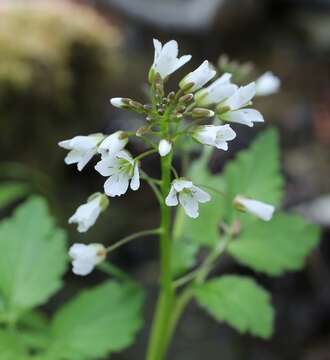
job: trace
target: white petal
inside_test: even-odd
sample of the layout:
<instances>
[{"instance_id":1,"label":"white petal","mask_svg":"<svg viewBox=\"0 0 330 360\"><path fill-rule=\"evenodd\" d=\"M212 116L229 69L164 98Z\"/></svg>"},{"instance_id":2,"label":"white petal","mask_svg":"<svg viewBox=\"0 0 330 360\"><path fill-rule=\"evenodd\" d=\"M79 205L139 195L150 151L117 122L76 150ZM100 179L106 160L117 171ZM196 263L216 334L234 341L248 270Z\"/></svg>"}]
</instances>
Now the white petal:
<instances>
[{"instance_id":1,"label":"white petal","mask_svg":"<svg viewBox=\"0 0 330 360\"><path fill-rule=\"evenodd\" d=\"M125 160L131 164L132 165L134 165L134 161L133 158L129 152L125 150L121 150L123 151L119 151L115 156L117 159L121 159Z\"/></svg>"},{"instance_id":2,"label":"white petal","mask_svg":"<svg viewBox=\"0 0 330 360\"><path fill-rule=\"evenodd\" d=\"M211 196L209 194L198 187L196 186L192 186L191 190L194 197L198 202L203 203L207 202L211 200Z\"/></svg>"},{"instance_id":3,"label":"white petal","mask_svg":"<svg viewBox=\"0 0 330 360\"><path fill-rule=\"evenodd\" d=\"M172 143L165 139L162 139L159 143L159 148L158 146L160 156L164 157L165 156L170 152L172 148Z\"/></svg>"},{"instance_id":4,"label":"white petal","mask_svg":"<svg viewBox=\"0 0 330 360\"><path fill-rule=\"evenodd\" d=\"M139 169L137 162L134 166L133 176L131 180L130 185L131 189L134 191L138 190L140 186L140 182Z\"/></svg>"},{"instance_id":5,"label":"white petal","mask_svg":"<svg viewBox=\"0 0 330 360\"><path fill-rule=\"evenodd\" d=\"M234 200L235 203L238 204L244 208L244 210L254 215L263 220L267 221L271 220L272 217L275 210L275 207L269 204L256 200L245 198L241 196L237 196Z\"/></svg>"},{"instance_id":6,"label":"white petal","mask_svg":"<svg viewBox=\"0 0 330 360\"><path fill-rule=\"evenodd\" d=\"M254 96L256 92L256 84L253 82L245 86L240 87L233 95L223 102L222 106L229 106L231 110L236 110L248 104Z\"/></svg>"},{"instance_id":7,"label":"white petal","mask_svg":"<svg viewBox=\"0 0 330 360\"><path fill-rule=\"evenodd\" d=\"M77 163L82 159L83 155L84 154L80 151L76 150L71 150L67 155L64 160L64 161L67 165L71 165L72 164Z\"/></svg>"},{"instance_id":8,"label":"white petal","mask_svg":"<svg viewBox=\"0 0 330 360\"><path fill-rule=\"evenodd\" d=\"M89 274L93 271L95 264L94 266L93 262L82 262L75 260L72 263L73 267L72 268L72 272L76 275L85 276Z\"/></svg>"},{"instance_id":9,"label":"white petal","mask_svg":"<svg viewBox=\"0 0 330 360\"><path fill-rule=\"evenodd\" d=\"M118 163L118 159L112 156L108 155L98 162L95 166L95 170L99 172L102 176L110 176L117 172Z\"/></svg>"},{"instance_id":10,"label":"white petal","mask_svg":"<svg viewBox=\"0 0 330 360\"><path fill-rule=\"evenodd\" d=\"M103 140L98 149L98 152L103 156L105 156L109 154L114 155L123 149L126 145L128 141L128 137L126 137L123 131L118 131L114 133L113 133Z\"/></svg>"},{"instance_id":11,"label":"white petal","mask_svg":"<svg viewBox=\"0 0 330 360\"><path fill-rule=\"evenodd\" d=\"M259 96L265 96L270 95L279 91L281 84L281 80L270 71L269 71L260 76L256 81L256 95Z\"/></svg>"},{"instance_id":12,"label":"white petal","mask_svg":"<svg viewBox=\"0 0 330 360\"><path fill-rule=\"evenodd\" d=\"M193 137L198 141L203 144L213 146L215 145L216 135L216 127L212 125L203 125L205 126L200 126L195 129Z\"/></svg>"},{"instance_id":13,"label":"white petal","mask_svg":"<svg viewBox=\"0 0 330 360\"><path fill-rule=\"evenodd\" d=\"M189 84L193 84L193 86L188 90L193 92L201 88L216 75L216 72L212 65L206 60L195 70L194 71L189 73L186 77L181 80L180 85L179 83L180 88L183 88Z\"/></svg>"},{"instance_id":14,"label":"white petal","mask_svg":"<svg viewBox=\"0 0 330 360\"><path fill-rule=\"evenodd\" d=\"M160 56L162 48L162 46L161 42L157 39L153 39L154 49L155 49L154 56L154 64L156 63Z\"/></svg>"},{"instance_id":15,"label":"white petal","mask_svg":"<svg viewBox=\"0 0 330 360\"><path fill-rule=\"evenodd\" d=\"M173 186L171 186L170 191L165 200L165 204L168 206L177 206L178 204L177 192Z\"/></svg>"},{"instance_id":16,"label":"white petal","mask_svg":"<svg viewBox=\"0 0 330 360\"><path fill-rule=\"evenodd\" d=\"M185 192L181 192L180 194L179 192L179 202L184 209L185 213L190 217L193 218L197 218L199 214L198 209L198 201L190 194Z\"/></svg>"},{"instance_id":17,"label":"white petal","mask_svg":"<svg viewBox=\"0 0 330 360\"><path fill-rule=\"evenodd\" d=\"M178 45L176 41L172 40L168 42L163 46L161 44L158 40L154 39L154 43L155 51L154 61L152 67L154 71L158 72L163 79L164 79L182 66L190 60L191 56L189 55L182 56L181 58L178 58Z\"/></svg>"},{"instance_id":18,"label":"white petal","mask_svg":"<svg viewBox=\"0 0 330 360\"><path fill-rule=\"evenodd\" d=\"M95 155L95 151L92 150L92 151L87 152L82 156L77 165L78 170L81 171L86 165L93 157Z\"/></svg>"},{"instance_id":19,"label":"white petal","mask_svg":"<svg viewBox=\"0 0 330 360\"><path fill-rule=\"evenodd\" d=\"M66 140L62 141L59 142L58 145L63 148L69 150L70 150L73 148L70 146L71 142L71 138L70 140Z\"/></svg>"},{"instance_id":20,"label":"white petal","mask_svg":"<svg viewBox=\"0 0 330 360\"><path fill-rule=\"evenodd\" d=\"M234 111L226 113L223 118L224 120L236 123L238 123L246 125L250 127L253 127L254 122L264 122L264 118L260 112L254 109L242 109L240 110Z\"/></svg>"},{"instance_id":21,"label":"white petal","mask_svg":"<svg viewBox=\"0 0 330 360\"><path fill-rule=\"evenodd\" d=\"M86 232L90 227L94 225L96 221L102 210L100 203L100 197L97 197L91 201L79 206L75 213L69 218L69 223L77 223L78 225L78 231L81 232Z\"/></svg>"},{"instance_id":22,"label":"white petal","mask_svg":"<svg viewBox=\"0 0 330 360\"><path fill-rule=\"evenodd\" d=\"M231 74L225 73L218 79L211 84L207 88L203 89L196 93L195 97L197 101L200 106L207 106L213 104L219 103L223 101L229 97L233 95L238 88L236 85L230 83Z\"/></svg>"},{"instance_id":23,"label":"white petal","mask_svg":"<svg viewBox=\"0 0 330 360\"><path fill-rule=\"evenodd\" d=\"M109 196L113 197L118 196L125 194L128 188L129 182L129 175L125 173L125 174L121 173L117 173L110 176L105 183L104 186L105 193Z\"/></svg>"},{"instance_id":24,"label":"white petal","mask_svg":"<svg viewBox=\"0 0 330 360\"><path fill-rule=\"evenodd\" d=\"M180 192L184 189L187 188L191 188L193 185L194 184L190 181L183 178L179 178L172 181L172 185L174 189L178 192Z\"/></svg>"}]
</instances>

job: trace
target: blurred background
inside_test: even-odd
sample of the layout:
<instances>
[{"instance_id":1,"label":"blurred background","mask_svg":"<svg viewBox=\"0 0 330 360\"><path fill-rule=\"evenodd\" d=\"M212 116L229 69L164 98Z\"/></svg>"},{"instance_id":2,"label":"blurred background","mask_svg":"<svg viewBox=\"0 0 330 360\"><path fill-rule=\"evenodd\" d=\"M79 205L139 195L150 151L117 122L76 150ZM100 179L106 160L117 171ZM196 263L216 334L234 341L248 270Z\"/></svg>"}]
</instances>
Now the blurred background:
<instances>
[{"instance_id":1,"label":"blurred background","mask_svg":"<svg viewBox=\"0 0 330 360\"><path fill-rule=\"evenodd\" d=\"M156 226L158 221L157 204L148 188L143 186L142 191L129 193L125 198L113 199L108 212L87 234L81 235L67 225L67 219L90 194L101 189L104 179L94 172L91 164L81 173L63 163L65 152L57 147L57 142L74 136L98 132L109 133L118 129L137 129L144 120L110 106L109 98L115 96L131 97L141 101L145 99L146 74L153 60L152 38L163 40L178 39L182 54L193 54L193 59L185 68L190 71L205 58L217 64L220 55L225 54L241 63L252 62L256 75L271 69L282 81L282 91L274 96L258 99L257 107L266 115L267 124L279 129L281 137L282 164L287 183L287 192L284 206L290 210L297 211L323 227L321 247L311 255L303 272L285 275L277 279L257 277L273 294L273 301L277 311L275 336L269 341L261 341L248 336L241 336L227 326L217 324L194 305L190 306L180 325L169 356L171 360L221 359L226 360L330 360L330 354L330 45L330 0L134 0L36 1L0 0L0 181L24 179L35 192L46 196L60 225L68 229L70 242L99 242L110 244L135 231ZM157 243L150 241L133 243L112 255L111 260L145 284L150 292L144 309L148 325L155 300L158 269L157 258ZM73 294L104 279L102 274L96 272L84 279L67 274L65 287L44 309L50 313ZM230 155L218 152L214 162L220 170L226 160L250 143L258 130L242 129L241 135L233 144ZM137 344L121 354L112 356L113 360L143 360L149 326L139 335ZM156 176L159 171L156 158L145 161L145 169ZM228 261L226 271L248 271ZM141 151L139 142L129 146L133 153Z\"/></svg>"}]
</instances>

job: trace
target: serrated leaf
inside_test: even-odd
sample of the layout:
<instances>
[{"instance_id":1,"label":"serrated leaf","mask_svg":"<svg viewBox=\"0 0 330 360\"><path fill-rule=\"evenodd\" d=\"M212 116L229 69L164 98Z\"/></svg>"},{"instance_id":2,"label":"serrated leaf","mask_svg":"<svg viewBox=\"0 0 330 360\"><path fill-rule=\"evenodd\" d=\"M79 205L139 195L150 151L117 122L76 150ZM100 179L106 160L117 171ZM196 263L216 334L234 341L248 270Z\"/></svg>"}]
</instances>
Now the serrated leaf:
<instances>
[{"instance_id":1,"label":"serrated leaf","mask_svg":"<svg viewBox=\"0 0 330 360\"><path fill-rule=\"evenodd\" d=\"M226 186L225 208L226 220L230 223L238 213L234 209L232 203L235 196L239 194L277 206L281 202L283 194L283 179L280 172L279 150L278 141L278 135L275 129L270 129L260 134L252 144L249 149L241 151L236 158L227 165L224 170L223 176ZM244 215L245 218L252 221L255 219L250 215Z\"/></svg>"},{"instance_id":2,"label":"serrated leaf","mask_svg":"<svg viewBox=\"0 0 330 360\"><path fill-rule=\"evenodd\" d=\"M50 351L57 354L60 359L99 359L109 353L114 351L118 351L128 346L132 343L137 332L142 324L141 309L143 302L143 294L140 288L133 284L126 284L120 285L112 280L93 289L85 291L68 303L56 314L52 324L52 330L53 344Z\"/></svg>"},{"instance_id":3,"label":"serrated leaf","mask_svg":"<svg viewBox=\"0 0 330 360\"><path fill-rule=\"evenodd\" d=\"M22 343L18 337L15 333L0 329L0 352L1 360L26 360L28 357L26 350Z\"/></svg>"},{"instance_id":4,"label":"serrated leaf","mask_svg":"<svg viewBox=\"0 0 330 360\"><path fill-rule=\"evenodd\" d=\"M239 262L261 272L274 276L279 275L286 271L290 271L299 270L304 264L306 257L314 247L318 244L319 234L319 230L317 226L308 223L300 217L295 215L282 214L278 214L269 222L255 222L244 228L240 237L229 244L228 249L229 253Z\"/></svg>"},{"instance_id":5,"label":"serrated leaf","mask_svg":"<svg viewBox=\"0 0 330 360\"><path fill-rule=\"evenodd\" d=\"M225 321L241 333L248 332L256 336L264 338L268 338L272 335L274 314L273 309L270 303L270 297L267 291L258 285L253 279L246 277L232 275L228 275L217 279L211 280L195 288L194 292L197 302L218 321Z\"/></svg>"},{"instance_id":6,"label":"serrated leaf","mask_svg":"<svg viewBox=\"0 0 330 360\"><path fill-rule=\"evenodd\" d=\"M27 185L25 183L21 182L11 182L9 183L1 183L0 186L0 208L3 208L15 201L16 201L23 197L27 194L29 190Z\"/></svg>"},{"instance_id":7,"label":"serrated leaf","mask_svg":"<svg viewBox=\"0 0 330 360\"><path fill-rule=\"evenodd\" d=\"M33 197L18 208L12 217L1 222L0 225L0 292L6 311L15 317L22 311L34 307L43 303L55 292L61 287L61 277L65 270L67 259L65 247L65 235L63 231L55 227L54 221L48 212L45 200L39 197Z\"/></svg>"}]
</instances>

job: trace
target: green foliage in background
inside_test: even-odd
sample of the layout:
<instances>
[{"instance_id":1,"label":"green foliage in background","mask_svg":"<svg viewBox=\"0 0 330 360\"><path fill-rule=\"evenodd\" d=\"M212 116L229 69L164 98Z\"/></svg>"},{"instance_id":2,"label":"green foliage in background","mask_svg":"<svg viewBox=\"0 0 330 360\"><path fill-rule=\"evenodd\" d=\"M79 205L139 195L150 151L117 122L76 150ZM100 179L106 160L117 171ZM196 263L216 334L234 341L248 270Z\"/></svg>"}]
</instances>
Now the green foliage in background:
<instances>
[{"instance_id":1,"label":"green foliage in background","mask_svg":"<svg viewBox=\"0 0 330 360\"><path fill-rule=\"evenodd\" d=\"M280 170L278 135L273 128L259 135L249 149L241 151L225 168L221 174L211 174L207 167L210 154L206 152L193 164L189 174L196 184L206 185L214 200L201 206L200 216L196 219L185 217L182 211L178 212L174 231L175 243L173 256L175 273L179 275L197 265L197 249L202 248L211 252L221 246L233 259L257 272L273 276L281 275L287 271L296 271L302 268L309 253L317 246L319 239L319 227L308 223L299 216L281 212L280 207L283 195L283 180ZM253 281L248 279L230 275L208 281L203 285L198 286L194 291L197 302L219 321L225 321L241 332L249 332L254 335L266 338L272 334L273 313L268 293ZM277 206L276 214L270 222L265 222L248 214L238 212L233 206L233 200L236 194L239 194L273 204ZM238 226L238 231L230 237L222 234L221 227L231 228L233 225Z\"/></svg>"},{"instance_id":2,"label":"green foliage in background","mask_svg":"<svg viewBox=\"0 0 330 360\"><path fill-rule=\"evenodd\" d=\"M62 136L63 129L70 130L71 124L79 123L80 129L87 132L95 128L95 119L103 119L105 115L105 108L111 81L118 70L119 60L117 54L120 37L115 27L109 24L89 8L63 1L48 2L42 1L32 2L9 2L0 6L0 120L0 138L3 159L13 159L23 161L37 162L38 158L44 163L51 158L50 151Z\"/></svg>"},{"instance_id":3,"label":"green foliage in background","mask_svg":"<svg viewBox=\"0 0 330 360\"><path fill-rule=\"evenodd\" d=\"M141 309L143 301L143 291L132 281L120 284L115 281L107 281L102 284L78 294L57 310L52 319L48 319L36 307L45 303L63 286L62 277L67 267L67 257L65 233L55 225L54 220L49 213L45 201L39 197L32 197L14 211L13 216L0 222L0 355L3 360L49 359L58 360L83 360L98 359L112 352L121 350L132 343L136 333L142 325Z\"/></svg>"}]
</instances>

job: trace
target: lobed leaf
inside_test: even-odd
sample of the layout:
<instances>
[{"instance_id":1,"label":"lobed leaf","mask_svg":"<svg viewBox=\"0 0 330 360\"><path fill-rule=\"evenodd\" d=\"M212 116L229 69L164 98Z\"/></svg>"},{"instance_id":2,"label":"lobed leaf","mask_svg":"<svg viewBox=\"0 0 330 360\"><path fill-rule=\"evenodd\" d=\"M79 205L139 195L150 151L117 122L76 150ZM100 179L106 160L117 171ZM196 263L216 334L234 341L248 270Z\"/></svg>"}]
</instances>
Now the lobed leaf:
<instances>
[{"instance_id":1,"label":"lobed leaf","mask_svg":"<svg viewBox=\"0 0 330 360\"><path fill-rule=\"evenodd\" d=\"M67 258L65 246L65 235L63 231L55 227L54 221L48 212L45 200L39 197L33 197L27 201L17 209L12 217L1 222L0 225L0 292L4 308L11 316L16 317L23 311L34 307L43 303L54 293L59 289L62 283L61 278L66 268Z\"/></svg>"},{"instance_id":2,"label":"lobed leaf","mask_svg":"<svg viewBox=\"0 0 330 360\"><path fill-rule=\"evenodd\" d=\"M286 271L293 271L298 270L303 267L306 257L314 247L318 244L319 234L319 229L316 225L309 224L302 218L298 216L281 213L276 215L270 222L255 222L244 228L239 238L229 244L228 249L229 253L239 262L250 267L255 270L274 276L280 275Z\"/></svg>"},{"instance_id":3,"label":"lobed leaf","mask_svg":"<svg viewBox=\"0 0 330 360\"><path fill-rule=\"evenodd\" d=\"M99 359L108 353L121 350L132 343L137 332L140 328L142 324L141 309L144 297L141 289L134 284L129 283L120 285L112 280L90 290L86 290L61 308L56 315L51 326L51 330L53 341L50 352L58 354L59 359Z\"/></svg>"}]
</instances>

